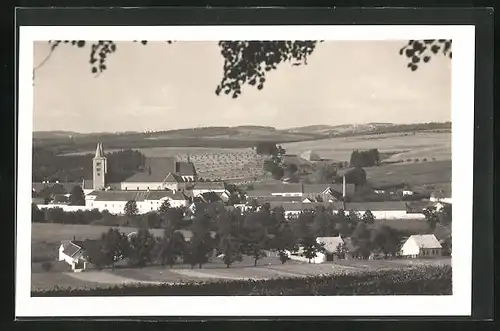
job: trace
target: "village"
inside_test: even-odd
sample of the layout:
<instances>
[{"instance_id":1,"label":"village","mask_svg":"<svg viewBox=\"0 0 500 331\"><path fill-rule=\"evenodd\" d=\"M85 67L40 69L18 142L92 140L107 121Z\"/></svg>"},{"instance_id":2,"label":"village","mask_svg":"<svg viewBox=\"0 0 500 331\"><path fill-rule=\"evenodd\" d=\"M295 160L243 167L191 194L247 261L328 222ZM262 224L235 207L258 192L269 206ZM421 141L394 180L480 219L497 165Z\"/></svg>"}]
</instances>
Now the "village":
<instances>
[{"instance_id":1,"label":"village","mask_svg":"<svg viewBox=\"0 0 500 331\"><path fill-rule=\"evenodd\" d=\"M242 186L220 181L203 180L197 173L195 164L189 159L180 161L174 157L146 158L143 169L122 182L112 183L107 180L108 162L102 143L98 143L93 160L93 179L84 179L79 183L42 182L33 184L33 207L39 215L50 213L104 213L120 217L139 219L127 233L119 232L117 227L102 235L101 239L85 238L79 233L75 233L53 249L58 251L58 262L67 264L71 271L77 272L116 266L143 267L159 259L160 263L193 265L208 263L218 263L229 267L242 261L242 256L247 256L256 261L263 259L270 265L274 263L285 265L286 261L321 264L342 260L440 259L451 254L451 234L437 237L433 231L404 231L399 233L384 225L373 226L375 220L433 223L431 229L447 214L451 223L451 195L442 191L434 192L426 199L403 199L418 194L407 187L377 188L373 191L380 195L399 195L402 199L387 201L356 201L357 186L346 171L336 182L320 184L290 182L287 178L277 181ZM164 228L163 238L155 238L159 246L169 246L170 252L156 253L152 247L147 256L127 258L116 238L125 239L128 251L145 229L147 238L152 237L147 228ZM193 244L192 238L200 228L197 224L207 220L204 231L212 238L210 245L200 238L197 246L204 246L201 259L185 253L186 245ZM36 198L40 192L56 185L65 188L66 194L52 194L49 199ZM107 262L97 261L106 249L114 252ZM112 237L116 230L112 249L105 241L106 236ZM172 227L173 210L178 211L177 226ZM177 244L173 232L185 231ZM159 215L155 226L149 221L152 216ZM241 239L239 231L246 232Z\"/></svg>"}]
</instances>

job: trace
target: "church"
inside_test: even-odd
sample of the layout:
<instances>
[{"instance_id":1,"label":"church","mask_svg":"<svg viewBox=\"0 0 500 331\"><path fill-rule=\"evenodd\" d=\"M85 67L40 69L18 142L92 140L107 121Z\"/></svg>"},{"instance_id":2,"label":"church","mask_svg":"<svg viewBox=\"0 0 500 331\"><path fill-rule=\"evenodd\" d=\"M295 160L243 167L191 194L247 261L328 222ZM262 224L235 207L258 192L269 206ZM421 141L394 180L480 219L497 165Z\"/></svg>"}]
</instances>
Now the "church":
<instances>
[{"instance_id":1,"label":"church","mask_svg":"<svg viewBox=\"0 0 500 331\"><path fill-rule=\"evenodd\" d=\"M108 171L107 160L104 152L102 143L98 143L93 161L93 178L88 180L83 180L82 187L85 194L95 191L106 190L124 190L122 191L133 190L137 191L146 190L163 190L178 191L187 189L198 180L198 178L194 164L188 160L187 162L179 161L173 157L163 157L147 158L143 170L136 173L132 176L121 182L117 183L108 183L106 180L106 175Z\"/></svg>"}]
</instances>

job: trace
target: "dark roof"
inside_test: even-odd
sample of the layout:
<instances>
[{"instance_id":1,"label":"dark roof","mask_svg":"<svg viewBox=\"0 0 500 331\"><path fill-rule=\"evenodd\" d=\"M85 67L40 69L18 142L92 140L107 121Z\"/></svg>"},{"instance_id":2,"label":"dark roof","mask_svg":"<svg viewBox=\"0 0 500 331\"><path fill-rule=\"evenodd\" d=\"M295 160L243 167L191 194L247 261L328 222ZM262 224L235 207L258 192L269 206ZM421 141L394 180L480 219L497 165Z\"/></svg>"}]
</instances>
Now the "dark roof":
<instances>
[{"instance_id":1,"label":"dark roof","mask_svg":"<svg viewBox=\"0 0 500 331\"><path fill-rule=\"evenodd\" d=\"M334 194L336 192L342 194L343 192L343 188L342 184L312 184L290 183L282 183L278 184L271 184L255 185L253 190L247 190L247 196L256 197L262 197L269 196L273 193L294 193L315 194L319 195L326 191L329 187ZM353 184L346 184L346 194L351 195L354 193L355 187Z\"/></svg>"},{"instance_id":2,"label":"dark roof","mask_svg":"<svg viewBox=\"0 0 500 331\"><path fill-rule=\"evenodd\" d=\"M278 203L283 203L302 202L303 198L301 197L291 197L273 196L270 196L266 197L258 197L254 199L250 199L252 200L256 200L259 205L262 204L269 202L270 204L271 202Z\"/></svg>"},{"instance_id":3,"label":"dark roof","mask_svg":"<svg viewBox=\"0 0 500 331\"><path fill-rule=\"evenodd\" d=\"M45 183L36 182L32 183L32 189L37 192L39 192L43 189L47 187L51 187L55 185L62 185L67 193L70 193L74 186L81 186L81 183L70 182L50 183Z\"/></svg>"},{"instance_id":4,"label":"dark roof","mask_svg":"<svg viewBox=\"0 0 500 331\"><path fill-rule=\"evenodd\" d=\"M163 182L169 173L176 173L176 158L172 157L155 157L151 158L146 158L144 169L125 180L124 182Z\"/></svg>"},{"instance_id":5,"label":"dark roof","mask_svg":"<svg viewBox=\"0 0 500 331\"><path fill-rule=\"evenodd\" d=\"M182 161L184 162L177 162L176 167L176 173L182 176L194 176L196 175L196 171L193 163L191 162L186 162Z\"/></svg>"},{"instance_id":6,"label":"dark roof","mask_svg":"<svg viewBox=\"0 0 500 331\"><path fill-rule=\"evenodd\" d=\"M400 201L385 201L383 202L350 202L346 203L346 210L365 211L367 210L374 211L401 210L407 210L406 202Z\"/></svg>"},{"instance_id":7,"label":"dark roof","mask_svg":"<svg viewBox=\"0 0 500 331\"><path fill-rule=\"evenodd\" d=\"M82 249L82 247L75 243L70 241L67 241L62 243L63 247L63 253L71 257L75 255L76 253Z\"/></svg>"},{"instance_id":8,"label":"dark roof","mask_svg":"<svg viewBox=\"0 0 500 331\"><path fill-rule=\"evenodd\" d=\"M165 177L164 182L174 183L172 182L179 183L184 182L184 180L179 175L172 173L170 173Z\"/></svg>"},{"instance_id":9,"label":"dark roof","mask_svg":"<svg viewBox=\"0 0 500 331\"><path fill-rule=\"evenodd\" d=\"M259 191L267 192L266 196L272 193L297 193L302 192L302 184L298 183L279 183L275 184L258 184L254 185L254 190ZM246 192L250 194L251 191Z\"/></svg>"},{"instance_id":10,"label":"dark roof","mask_svg":"<svg viewBox=\"0 0 500 331\"><path fill-rule=\"evenodd\" d=\"M51 202L54 203L64 203L68 202L68 197L67 197L63 194L55 194Z\"/></svg>"},{"instance_id":11,"label":"dark roof","mask_svg":"<svg viewBox=\"0 0 500 331\"><path fill-rule=\"evenodd\" d=\"M128 201L132 200L136 201L155 200L159 200L163 198L168 198L174 200L186 200L186 197L180 192L175 192L163 190L161 191L143 191L145 190L133 191L128 190L126 191L96 191L95 194L96 196L95 201Z\"/></svg>"},{"instance_id":12,"label":"dark roof","mask_svg":"<svg viewBox=\"0 0 500 331\"><path fill-rule=\"evenodd\" d=\"M226 184L223 182L195 182L197 183L193 183L193 188L196 189L226 189Z\"/></svg>"},{"instance_id":13,"label":"dark roof","mask_svg":"<svg viewBox=\"0 0 500 331\"><path fill-rule=\"evenodd\" d=\"M342 205L337 203L317 203L313 202L309 203L280 203L272 202L274 203L270 203L271 207L272 208L279 207L283 207L285 211L294 211L309 210L313 210L320 206L329 207L330 207L334 210L342 209Z\"/></svg>"}]
</instances>

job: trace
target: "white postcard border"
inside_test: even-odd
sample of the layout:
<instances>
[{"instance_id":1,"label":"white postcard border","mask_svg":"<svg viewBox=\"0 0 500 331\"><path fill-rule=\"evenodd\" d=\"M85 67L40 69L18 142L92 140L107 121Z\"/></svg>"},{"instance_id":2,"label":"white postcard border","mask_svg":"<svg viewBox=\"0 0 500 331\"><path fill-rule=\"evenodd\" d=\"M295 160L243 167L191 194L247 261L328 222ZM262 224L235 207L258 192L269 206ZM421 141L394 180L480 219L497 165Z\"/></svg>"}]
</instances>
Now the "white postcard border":
<instances>
[{"instance_id":1,"label":"white postcard border","mask_svg":"<svg viewBox=\"0 0 500 331\"><path fill-rule=\"evenodd\" d=\"M374 26L361 25L351 26L310 26L184 26L142 27L96 26L20 26L19 49L18 167L16 243L16 317L119 316L354 316L422 316L471 315L472 222L474 89L475 26L430 25ZM43 298L30 296L31 270L31 200L33 108L33 42L48 40L190 40L194 41L223 40L402 40L402 47L408 39L453 39L452 80L452 186L454 207L453 212L453 296L371 296L273 297L242 296L236 297L89 297Z\"/></svg>"}]
</instances>

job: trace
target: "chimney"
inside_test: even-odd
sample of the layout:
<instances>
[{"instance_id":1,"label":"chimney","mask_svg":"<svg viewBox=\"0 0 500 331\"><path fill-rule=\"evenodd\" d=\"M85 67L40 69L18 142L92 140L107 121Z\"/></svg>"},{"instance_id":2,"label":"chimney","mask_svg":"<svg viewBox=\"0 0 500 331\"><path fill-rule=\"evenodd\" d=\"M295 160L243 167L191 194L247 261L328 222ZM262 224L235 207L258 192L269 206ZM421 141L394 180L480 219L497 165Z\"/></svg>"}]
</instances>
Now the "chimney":
<instances>
[{"instance_id":1,"label":"chimney","mask_svg":"<svg viewBox=\"0 0 500 331\"><path fill-rule=\"evenodd\" d=\"M343 197L345 201L346 195L346 179L344 174L343 177Z\"/></svg>"},{"instance_id":2,"label":"chimney","mask_svg":"<svg viewBox=\"0 0 500 331\"><path fill-rule=\"evenodd\" d=\"M73 236L73 241L76 241L76 236Z\"/></svg>"}]
</instances>

